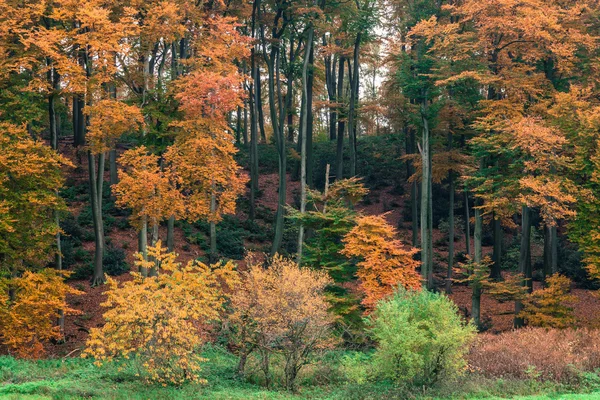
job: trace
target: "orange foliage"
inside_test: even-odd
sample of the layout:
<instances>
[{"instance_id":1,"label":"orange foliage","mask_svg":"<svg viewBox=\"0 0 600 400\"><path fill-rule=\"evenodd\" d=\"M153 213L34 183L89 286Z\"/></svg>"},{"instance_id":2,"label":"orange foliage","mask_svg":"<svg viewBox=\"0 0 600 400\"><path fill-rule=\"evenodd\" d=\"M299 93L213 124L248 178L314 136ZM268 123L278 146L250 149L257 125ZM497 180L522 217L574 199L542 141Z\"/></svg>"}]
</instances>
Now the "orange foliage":
<instances>
[{"instance_id":1,"label":"orange foliage","mask_svg":"<svg viewBox=\"0 0 600 400\"><path fill-rule=\"evenodd\" d=\"M90 124L87 130L87 138L90 148L94 154L104 153L113 148L117 141L124 133L137 131L144 122L143 117L139 108L135 106L130 106L120 101L114 100L102 100L91 106L87 106L83 111L89 116Z\"/></svg>"},{"instance_id":2,"label":"orange foliage","mask_svg":"<svg viewBox=\"0 0 600 400\"><path fill-rule=\"evenodd\" d=\"M235 212L236 200L245 190L246 177L242 173L241 169L234 159L234 155L237 151L234 145L229 132L212 124L208 121L187 121L179 124L183 131L174 144L168 148L164 156L171 174L175 177L180 188L185 194L184 204L185 210L185 218L191 221L202 219L219 222L224 214L231 214ZM215 208L211 210L211 197L215 196Z\"/></svg>"},{"instance_id":3,"label":"orange foliage","mask_svg":"<svg viewBox=\"0 0 600 400\"><path fill-rule=\"evenodd\" d=\"M60 339L62 334L56 323L59 316L58 310L62 310L66 314L73 314L78 312L68 306L66 299L66 295L83 293L64 283L64 279L70 273L51 269L45 269L38 272L27 271L20 277L0 280L0 341L11 349L18 357L39 358L44 354L44 342ZM9 292L13 294L11 299Z\"/></svg>"},{"instance_id":4,"label":"orange foliage","mask_svg":"<svg viewBox=\"0 0 600 400\"><path fill-rule=\"evenodd\" d=\"M102 305L110 309L104 313L106 324L101 328L92 329L83 356L95 357L97 366L107 362L111 362L120 357L127 358L134 355L139 359L148 380L160 383L180 384L186 381L207 382L198 376L199 364L206 360L199 355L198 351L203 342L204 328L210 323L219 319L225 302L224 287L237 284L239 278L232 263L208 266L197 261L190 261L185 267L176 262L176 253L166 253L159 240L155 247L149 246L148 251L151 261L145 261L140 253L136 254L137 260L136 265L140 268L160 268L161 272L158 276L144 278L140 273L132 272L133 280L121 284L107 276L107 301Z\"/></svg>"},{"instance_id":5,"label":"orange foliage","mask_svg":"<svg viewBox=\"0 0 600 400\"><path fill-rule=\"evenodd\" d=\"M159 156L149 153L144 145L134 149L126 151L119 159L122 168L119 172L119 182L112 187L117 198L116 206L133 208L132 220L139 221L143 216L147 217L151 226L157 225L172 215L181 215L183 206L183 197L169 176L159 167Z\"/></svg>"},{"instance_id":6,"label":"orange foliage","mask_svg":"<svg viewBox=\"0 0 600 400\"><path fill-rule=\"evenodd\" d=\"M394 288L401 285L408 289L419 289L421 285L421 278L416 269L420 263L412 258L417 251L416 249L405 250L403 245L397 238L397 231L381 216L362 216L357 219L357 224L343 239L345 246L341 253L349 257L363 259L357 263L358 268L357 275L360 281L360 287L365 296L362 302L367 308L372 309L379 300L393 293Z\"/></svg>"}]
</instances>

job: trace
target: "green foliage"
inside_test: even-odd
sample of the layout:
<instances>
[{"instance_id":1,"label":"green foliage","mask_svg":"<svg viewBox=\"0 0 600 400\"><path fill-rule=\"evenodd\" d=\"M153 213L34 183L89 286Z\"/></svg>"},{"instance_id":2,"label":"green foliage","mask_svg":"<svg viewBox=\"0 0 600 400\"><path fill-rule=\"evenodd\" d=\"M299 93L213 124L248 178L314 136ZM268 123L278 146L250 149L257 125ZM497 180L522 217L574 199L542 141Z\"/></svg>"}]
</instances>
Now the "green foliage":
<instances>
[{"instance_id":1,"label":"green foliage","mask_svg":"<svg viewBox=\"0 0 600 400\"><path fill-rule=\"evenodd\" d=\"M376 377L389 379L399 384L412 384L420 386L431 386L442 378L447 379L464 372L467 364L465 358L469 345L474 338L476 330L473 325L464 323L458 314L458 307L445 296L424 290L416 292L398 288L394 296L379 303L375 311L368 319L373 337L378 343L373 358L373 371Z\"/></svg>"}]
</instances>

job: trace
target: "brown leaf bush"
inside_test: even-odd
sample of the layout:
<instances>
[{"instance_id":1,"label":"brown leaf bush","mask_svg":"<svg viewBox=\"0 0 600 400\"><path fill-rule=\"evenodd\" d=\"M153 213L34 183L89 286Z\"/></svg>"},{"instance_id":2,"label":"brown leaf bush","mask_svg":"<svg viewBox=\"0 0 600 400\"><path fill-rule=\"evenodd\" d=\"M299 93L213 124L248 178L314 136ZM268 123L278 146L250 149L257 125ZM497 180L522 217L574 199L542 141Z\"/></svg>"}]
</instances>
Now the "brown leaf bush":
<instances>
[{"instance_id":1,"label":"brown leaf bush","mask_svg":"<svg viewBox=\"0 0 600 400\"><path fill-rule=\"evenodd\" d=\"M485 334L480 335L469 356L469 365L475 371L492 378L507 378L549 380L564 383L577 383L585 372L590 372L600 369L600 331L583 329L567 329L563 330L538 328L527 328L503 333L499 335Z\"/></svg>"}]
</instances>

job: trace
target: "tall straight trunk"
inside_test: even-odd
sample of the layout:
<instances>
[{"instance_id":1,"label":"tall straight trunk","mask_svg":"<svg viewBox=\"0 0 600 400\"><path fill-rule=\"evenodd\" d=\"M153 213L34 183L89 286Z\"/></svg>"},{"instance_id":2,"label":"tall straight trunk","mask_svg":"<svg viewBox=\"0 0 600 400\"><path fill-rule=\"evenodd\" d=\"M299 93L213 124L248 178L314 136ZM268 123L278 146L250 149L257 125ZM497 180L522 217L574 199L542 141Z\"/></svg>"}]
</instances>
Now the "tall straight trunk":
<instances>
[{"instance_id":1,"label":"tall straight trunk","mask_svg":"<svg viewBox=\"0 0 600 400\"><path fill-rule=\"evenodd\" d=\"M453 172L449 172L449 208L448 223L449 227L448 246L448 263L446 283L446 293L449 294L452 292L452 276L453 272L454 252L455 229L454 212L454 197L455 193L454 180Z\"/></svg>"},{"instance_id":2,"label":"tall straight trunk","mask_svg":"<svg viewBox=\"0 0 600 400\"><path fill-rule=\"evenodd\" d=\"M217 243L216 224L213 217L211 218L210 225L210 250L209 259L210 263L215 263L217 260ZM211 196L210 209L211 215L214 216L216 211L216 197L214 193ZM214 183L213 186L214 188Z\"/></svg>"},{"instance_id":3,"label":"tall straight trunk","mask_svg":"<svg viewBox=\"0 0 600 400\"><path fill-rule=\"evenodd\" d=\"M528 286L528 291L531 292L533 288L531 278L532 273L531 266L530 244L531 240L531 220L529 207L523 204L522 209L521 244L519 262L519 272L523 275L524 279L521 284L524 286ZM519 315L523 308L523 304L519 301L515 301L515 309L514 328L521 328L524 324L524 320Z\"/></svg>"},{"instance_id":4,"label":"tall straight trunk","mask_svg":"<svg viewBox=\"0 0 600 400\"><path fill-rule=\"evenodd\" d=\"M337 145L336 146L336 180L340 180L343 179L343 148L345 125L344 116L342 111L344 106L340 106L338 113ZM345 57L340 56L338 72L337 87L337 96L338 104L344 100L343 92L344 88L344 75Z\"/></svg>"},{"instance_id":5,"label":"tall straight trunk","mask_svg":"<svg viewBox=\"0 0 600 400\"><path fill-rule=\"evenodd\" d=\"M309 112L308 87L308 67L310 60L310 55L312 51L314 29L311 27L309 29L304 58L302 73L302 89L303 103L306 105L304 113L302 114L301 129L301 135L303 138L301 152L301 176L300 174L301 186L300 213L304 215L306 207L307 183L307 165L307 152L308 116ZM302 255L304 235L304 227L302 223L299 228L297 255L297 263L301 265Z\"/></svg>"},{"instance_id":6,"label":"tall straight trunk","mask_svg":"<svg viewBox=\"0 0 600 400\"><path fill-rule=\"evenodd\" d=\"M256 195L258 191L258 139L256 113L252 97L253 89L253 85L250 85L250 89L251 99L249 100L250 112L250 205L249 218L254 221L256 214Z\"/></svg>"},{"instance_id":7,"label":"tall straight trunk","mask_svg":"<svg viewBox=\"0 0 600 400\"><path fill-rule=\"evenodd\" d=\"M152 227L151 240L151 246L155 246L159 239L159 228L158 221L153 221ZM158 261L154 258L152 258L151 261L155 262L148 272L148 276L153 277L158 276L158 269L159 265Z\"/></svg>"},{"instance_id":8,"label":"tall straight trunk","mask_svg":"<svg viewBox=\"0 0 600 400\"><path fill-rule=\"evenodd\" d=\"M426 117L426 113L427 105L425 100L421 106L421 117L423 126L421 147L422 165L421 222L421 268L424 284L427 289L433 289L433 280L432 239L432 222L431 209L432 205L431 190L431 156L430 139L429 122Z\"/></svg>"},{"instance_id":9,"label":"tall straight trunk","mask_svg":"<svg viewBox=\"0 0 600 400\"><path fill-rule=\"evenodd\" d=\"M78 97L73 95L72 100L72 112L73 140L74 145L77 146L77 139L78 135L77 130L79 125L78 122Z\"/></svg>"},{"instance_id":10,"label":"tall straight trunk","mask_svg":"<svg viewBox=\"0 0 600 400\"><path fill-rule=\"evenodd\" d=\"M262 101L262 93L261 95L262 90L260 76L260 69L257 63L256 67L256 72L254 76L254 84L256 96L256 101L255 105L257 112L258 121L258 125L260 133L261 142L266 143L267 139L266 139L264 119L264 115Z\"/></svg>"},{"instance_id":11,"label":"tall straight trunk","mask_svg":"<svg viewBox=\"0 0 600 400\"><path fill-rule=\"evenodd\" d=\"M359 32L356 37L353 56L353 70L350 81L351 82L350 93L349 113L348 118L348 129L350 153L350 176L352 177L356 176L356 162L357 164L356 153L357 150L356 145L356 103L358 102L359 80L359 54L361 37L361 33Z\"/></svg>"},{"instance_id":12,"label":"tall straight trunk","mask_svg":"<svg viewBox=\"0 0 600 400\"><path fill-rule=\"evenodd\" d=\"M466 254L471 257L470 234L470 220L469 201L469 197L467 189L465 189L464 192L464 200L465 222L465 240Z\"/></svg>"},{"instance_id":13,"label":"tall straight trunk","mask_svg":"<svg viewBox=\"0 0 600 400\"><path fill-rule=\"evenodd\" d=\"M306 101L307 125L305 139L306 137L306 183L309 187L313 187L313 125L314 121L313 106L313 96L314 74L313 65L314 67L314 47L312 44L311 47L309 57L309 69L307 72L307 85L306 92L307 90Z\"/></svg>"},{"instance_id":14,"label":"tall straight trunk","mask_svg":"<svg viewBox=\"0 0 600 400\"><path fill-rule=\"evenodd\" d=\"M235 127L236 135L236 143L239 145L241 142L241 129L242 123L241 119L242 113L242 107L238 105L236 113L236 129Z\"/></svg>"},{"instance_id":15,"label":"tall straight trunk","mask_svg":"<svg viewBox=\"0 0 600 400\"><path fill-rule=\"evenodd\" d=\"M244 146L248 145L249 141L248 128L248 109L250 106L250 100L248 99L244 99L243 119L243 128L242 137ZM245 76L247 72L247 68L246 61L243 61L242 66L243 73Z\"/></svg>"},{"instance_id":16,"label":"tall straight trunk","mask_svg":"<svg viewBox=\"0 0 600 400\"><path fill-rule=\"evenodd\" d=\"M275 71L275 66L271 62L270 69L270 74L274 78L270 80L269 86L270 90L269 94L271 106L271 117L273 121L273 128L275 133L278 152L279 187L278 188L278 204L275 222L275 233L270 255L273 255L279 251L283 238L285 209L287 197L287 165L286 142L284 130L281 118L284 117L285 110L280 110L279 120L276 110L275 90L274 81L276 72L279 77L279 62L280 54L275 54L276 60L277 71ZM287 84L286 105L285 109L288 110L291 104L292 90L292 81L288 79Z\"/></svg>"},{"instance_id":17,"label":"tall straight trunk","mask_svg":"<svg viewBox=\"0 0 600 400\"><path fill-rule=\"evenodd\" d=\"M413 180L411 184L411 211L412 239L413 247L418 247L419 235L419 209L418 211L419 203L419 190L417 181ZM416 138L414 129L409 129L409 154L414 154L416 151ZM408 163L409 167L409 176L413 175L415 171L414 163L411 161Z\"/></svg>"},{"instance_id":18,"label":"tall straight trunk","mask_svg":"<svg viewBox=\"0 0 600 400\"><path fill-rule=\"evenodd\" d=\"M555 224L555 226L544 226L544 241L543 264L543 268L544 278L552 275L558 272L558 248L557 228Z\"/></svg>"},{"instance_id":19,"label":"tall straight trunk","mask_svg":"<svg viewBox=\"0 0 600 400\"><path fill-rule=\"evenodd\" d=\"M167 223L167 251L169 252L173 252L174 250L174 227L175 219L174 215L171 215L168 220Z\"/></svg>"},{"instance_id":20,"label":"tall straight trunk","mask_svg":"<svg viewBox=\"0 0 600 400\"><path fill-rule=\"evenodd\" d=\"M289 94L286 98L286 103L287 125L288 130L287 139L290 143L294 141L293 111L293 80L294 76L291 67L293 65L295 57L294 44L293 40L290 39L289 61L290 71L288 72L286 85L287 89L287 93ZM300 43L298 43L298 47L300 47ZM281 129L283 130L283 126Z\"/></svg>"},{"instance_id":21,"label":"tall straight trunk","mask_svg":"<svg viewBox=\"0 0 600 400\"><path fill-rule=\"evenodd\" d=\"M478 207L475 207L474 212L475 225L474 230L474 261L476 264L480 264L482 260L482 235L483 223L481 211ZM481 327L480 312L481 292L482 290L480 282L472 282L472 308L471 315L475 326L479 328Z\"/></svg>"},{"instance_id":22,"label":"tall straight trunk","mask_svg":"<svg viewBox=\"0 0 600 400\"><path fill-rule=\"evenodd\" d=\"M142 215L140 232L139 230L138 235L138 250L142 255L143 260L146 261L148 260L147 243L147 228L148 224L146 215ZM148 277L148 269L145 267L141 267L140 273L144 277Z\"/></svg>"},{"instance_id":23,"label":"tall straight trunk","mask_svg":"<svg viewBox=\"0 0 600 400\"><path fill-rule=\"evenodd\" d=\"M490 278L497 280L502 280L501 269L501 264L502 238L503 234L500 218L495 218L494 214L493 223L493 237L494 241L492 258L493 264L490 273Z\"/></svg>"},{"instance_id":24,"label":"tall straight trunk","mask_svg":"<svg viewBox=\"0 0 600 400\"><path fill-rule=\"evenodd\" d=\"M50 140L51 148L58 153L58 137L57 118L55 110L55 103L56 95L55 91L58 90L58 75L52 67L48 72L49 76L49 80L53 88L53 93L48 98L49 125L50 131ZM63 269L62 262L63 261L62 252L60 226L60 218L58 210L53 210L54 220L58 230L57 231L55 237L56 248L55 257L55 267L58 271ZM60 309L58 312L58 317L57 324L61 335L64 335L64 310ZM59 196L58 191L55 196Z\"/></svg>"},{"instance_id":25,"label":"tall straight trunk","mask_svg":"<svg viewBox=\"0 0 600 400\"><path fill-rule=\"evenodd\" d=\"M103 267L104 243L103 221L102 214L102 200L103 176L105 153L98 154L98 169L96 172L96 165L95 156L92 152L88 150L88 158L89 176L92 212L92 216L95 240L95 250L94 265L92 281L92 286L101 285L104 281Z\"/></svg>"},{"instance_id":26,"label":"tall straight trunk","mask_svg":"<svg viewBox=\"0 0 600 400\"><path fill-rule=\"evenodd\" d=\"M74 115L74 121L77 125L75 128L74 144L76 147L85 145L85 119L83 113L84 103L85 105L82 95L74 99L76 106L74 106L75 110L76 118Z\"/></svg>"},{"instance_id":27,"label":"tall straight trunk","mask_svg":"<svg viewBox=\"0 0 600 400\"><path fill-rule=\"evenodd\" d=\"M551 247L550 245L551 257L551 261L550 265L551 269L551 274L558 273L558 245L557 228L556 224L550 227Z\"/></svg>"},{"instance_id":28,"label":"tall straight trunk","mask_svg":"<svg viewBox=\"0 0 600 400\"><path fill-rule=\"evenodd\" d=\"M116 162L117 156L116 149L111 149L109 152L109 158L110 180L110 184L111 186L117 184L118 182L117 166Z\"/></svg>"},{"instance_id":29,"label":"tall straight trunk","mask_svg":"<svg viewBox=\"0 0 600 400\"><path fill-rule=\"evenodd\" d=\"M336 95L336 81L335 76L337 61L336 57L329 56L325 57L326 71L326 84L328 92L328 97L331 104L329 108L329 140L336 140L337 116L336 108L333 104L337 102ZM325 38L322 39L325 45Z\"/></svg>"}]
</instances>

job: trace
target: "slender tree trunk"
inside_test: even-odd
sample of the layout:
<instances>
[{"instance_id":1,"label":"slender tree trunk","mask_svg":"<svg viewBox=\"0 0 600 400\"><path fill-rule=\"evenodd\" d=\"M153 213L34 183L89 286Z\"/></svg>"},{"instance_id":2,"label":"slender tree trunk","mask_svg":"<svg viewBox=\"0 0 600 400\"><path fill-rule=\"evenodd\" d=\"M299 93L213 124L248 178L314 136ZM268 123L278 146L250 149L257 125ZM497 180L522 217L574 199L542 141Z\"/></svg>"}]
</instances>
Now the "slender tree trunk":
<instances>
[{"instance_id":1,"label":"slender tree trunk","mask_svg":"<svg viewBox=\"0 0 600 400\"><path fill-rule=\"evenodd\" d=\"M102 211L102 186L103 178L102 174L104 167L104 160L105 156L102 152L98 157L98 170L96 173L96 163L94 154L88 150L88 161L90 184L92 215L95 239L95 249L94 268L92 280L92 286L96 286L104 283L103 263L104 247L104 237Z\"/></svg>"},{"instance_id":2,"label":"slender tree trunk","mask_svg":"<svg viewBox=\"0 0 600 400\"><path fill-rule=\"evenodd\" d=\"M551 264L550 262L551 270L551 274L558 273L558 245L557 228L557 224L550 227L551 244L550 248L551 252Z\"/></svg>"},{"instance_id":3,"label":"slender tree trunk","mask_svg":"<svg viewBox=\"0 0 600 400\"><path fill-rule=\"evenodd\" d=\"M306 105L307 121L306 136L305 134L306 142L306 183L309 187L313 187L313 125L314 121L313 106L313 96L314 74L313 67L314 69L314 46L311 45L309 57L309 69L307 72L307 86Z\"/></svg>"},{"instance_id":4,"label":"slender tree trunk","mask_svg":"<svg viewBox=\"0 0 600 400\"><path fill-rule=\"evenodd\" d=\"M415 179L411 184L411 205L412 239L413 247L418 247L419 239L419 200L420 202L419 193L419 189L418 184ZM410 154L414 154L416 151L416 140L415 131L409 128ZM414 165L412 161L410 163L410 175L414 174Z\"/></svg>"},{"instance_id":5,"label":"slender tree trunk","mask_svg":"<svg viewBox=\"0 0 600 400\"><path fill-rule=\"evenodd\" d=\"M236 143L239 145L241 142L241 129L242 123L241 119L242 111L242 107L238 105L236 113L236 129L235 127L236 135Z\"/></svg>"},{"instance_id":6,"label":"slender tree trunk","mask_svg":"<svg viewBox=\"0 0 600 400\"><path fill-rule=\"evenodd\" d=\"M337 93L338 105L339 105L338 111L338 126L337 135L336 158L336 180L340 180L343 179L343 148L345 125L343 107L344 106L338 104L344 100L343 92L344 86L344 75L345 57L340 56L337 82L338 86Z\"/></svg>"},{"instance_id":7,"label":"slender tree trunk","mask_svg":"<svg viewBox=\"0 0 600 400\"><path fill-rule=\"evenodd\" d=\"M524 286L528 286L528 291L532 292L531 269L530 240L531 232L531 224L530 211L527 206L523 205L522 208L522 223L521 244L519 262L519 273L523 274L524 279L521 284ZM514 328L521 328L524 324L524 320L519 315L523 308L523 304L519 301L515 301L515 309Z\"/></svg>"},{"instance_id":8,"label":"slender tree trunk","mask_svg":"<svg viewBox=\"0 0 600 400\"><path fill-rule=\"evenodd\" d=\"M465 189L464 192L464 200L465 222L465 240L466 254L471 257L470 236L470 220L469 201L469 197L467 189Z\"/></svg>"},{"instance_id":9,"label":"slender tree trunk","mask_svg":"<svg viewBox=\"0 0 600 400\"><path fill-rule=\"evenodd\" d=\"M429 123L426 117L426 112L427 106L425 100L421 106L421 117L423 125L421 154L422 158L422 179L421 210L421 268L423 280L427 289L433 289L433 280L432 239L432 222L431 209L432 205L431 190L431 156Z\"/></svg>"},{"instance_id":10,"label":"slender tree trunk","mask_svg":"<svg viewBox=\"0 0 600 400\"><path fill-rule=\"evenodd\" d=\"M278 118L275 106L275 92L274 80L275 76L274 65L270 65L270 73L274 77L270 80L269 87L270 91L269 95L271 104L271 117L273 121L273 126L277 141L279 174L278 204L275 222L275 234L271 250L271 256L279 251L283 237L285 208L287 197L287 164L286 141L283 125ZM291 80L288 79L287 86L286 104L290 106L292 94ZM277 53L275 56L278 61L280 55ZM283 109L279 112L285 112ZM276 65L279 66L279 61Z\"/></svg>"},{"instance_id":11,"label":"slender tree trunk","mask_svg":"<svg viewBox=\"0 0 600 400\"><path fill-rule=\"evenodd\" d=\"M353 59L353 72L351 75L350 99L348 121L348 129L350 152L350 176L352 177L356 176L356 165L357 161L356 156L357 149L356 144L356 103L358 102L359 80L359 54L360 48L361 34L359 31L355 41Z\"/></svg>"},{"instance_id":12,"label":"slender tree trunk","mask_svg":"<svg viewBox=\"0 0 600 400\"><path fill-rule=\"evenodd\" d=\"M157 221L152 222L151 244L154 248L156 245L159 239L159 226ZM148 272L148 276L153 277L158 276L159 268L159 262L156 258L152 257L151 261L153 261L153 265Z\"/></svg>"},{"instance_id":13,"label":"slender tree trunk","mask_svg":"<svg viewBox=\"0 0 600 400\"><path fill-rule=\"evenodd\" d=\"M474 232L474 262L479 265L482 261L482 234L483 224L481 210L477 207L475 207L474 214L475 223ZM472 309L471 313L473 321L476 327L480 328L481 326L480 312L481 292L482 288L480 282L474 282L472 286Z\"/></svg>"},{"instance_id":14,"label":"slender tree trunk","mask_svg":"<svg viewBox=\"0 0 600 400\"><path fill-rule=\"evenodd\" d=\"M118 182L117 165L116 161L117 157L116 149L113 149L109 151L109 157L110 179L110 184L111 186L117 184Z\"/></svg>"},{"instance_id":15,"label":"slender tree trunk","mask_svg":"<svg viewBox=\"0 0 600 400\"><path fill-rule=\"evenodd\" d=\"M53 92L48 98L49 123L50 133L50 138L51 148L58 153L58 136L57 121L55 109L55 103L56 95L54 91L58 90L58 78L56 72L52 67L49 72L50 83L52 84ZM63 269L62 260L62 252L60 226L60 218L58 210L53 210L55 224L58 229L55 236L56 245L55 260L55 267L58 271ZM58 312L58 318L57 323L61 337L64 335L64 310L60 309ZM58 191L55 196L59 196Z\"/></svg>"},{"instance_id":16,"label":"slender tree trunk","mask_svg":"<svg viewBox=\"0 0 600 400\"><path fill-rule=\"evenodd\" d=\"M250 113L250 185L250 207L249 216L250 220L254 220L256 215L256 197L258 190L258 140L256 114L253 98L249 99ZM250 85L250 93L252 96L253 90L253 85Z\"/></svg>"},{"instance_id":17,"label":"slender tree trunk","mask_svg":"<svg viewBox=\"0 0 600 400\"><path fill-rule=\"evenodd\" d=\"M454 252L455 229L454 212L454 197L455 193L454 180L453 172L449 172L449 210L448 223L449 227L448 260L448 264L446 284L446 293L449 294L452 292L452 276L453 272Z\"/></svg>"},{"instance_id":18,"label":"slender tree trunk","mask_svg":"<svg viewBox=\"0 0 600 400\"><path fill-rule=\"evenodd\" d=\"M491 278L497 281L502 279L501 270L501 262L502 236L502 228L500 219L494 216L493 221L493 234L494 240L493 253L492 260L493 262L491 270L490 277Z\"/></svg>"},{"instance_id":19,"label":"slender tree trunk","mask_svg":"<svg viewBox=\"0 0 600 400\"><path fill-rule=\"evenodd\" d=\"M146 261L148 260L147 243L147 228L148 224L146 215L142 215L141 222L141 227L138 233L138 250L142 255L143 260ZM148 277L148 269L145 267L141 267L140 273L144 277Z\"/></svg>"},{"instance_id":20,"label":"slender tree trunk","mask_svg":"<svg viewBox=\"0 0 600 400\"><path fill-rule=\"evenodd\" d=\"M174 250L174 228L175 218L172 214L172 216L170 216L167 222L167 251L169 252L173 252Z\"/></svg>"},{"instance_id":21,"label":"slender tree trunk","mask_svg":"<svg viewBox=\"0 0 600 400\"><path fill-rule=\"evenodd\" d=\"M307 184L306 180L307 166L307 144L309 104L308 95L308 67L310 60L310 55L312 51L313 39L314 32L312 27L309 29L305 52L302 74L302 90L303 102L306 106L305 111L302 115L301 128L302 143L301 154L301 191L300 212L303 216L305 212L306 206ZM304 227L302 223L299 228L297 256L297 263L301 265L302 255L304 235Z\"/></svg>"},{"instance_id":22,"label":"slender tree trunk","mask_svg":"<svg viewBox=\"0 0 600 400\"><path fill-rule=\"evenodd\" d=\"M215 263L217 260L217 241L216 224L214 220L214 216L216 212L216 197L214 193L211 195L210 210L212 217L210 223L210 250L209 259L210 263ZM214 183L213 186L214 188Z\"/></svg>"},{"instance_id":23,"label":"slender tree trunk","mask_svg":"<svg viewBox=\"0 0 600 400\"><path fill-rule=\"evenodd\" d=\"M255 84L254 84L256 96L255 102L255 106L257 111L258 122L258 126L260 131L261 142L266 143L267 139L266 138L264 122L264 115L262 103L262 93L261 95L262 90L260 76L260 68L257 63L256 67L256 72L254 76L254 80Z\"/></svg>"}]
</instances>

